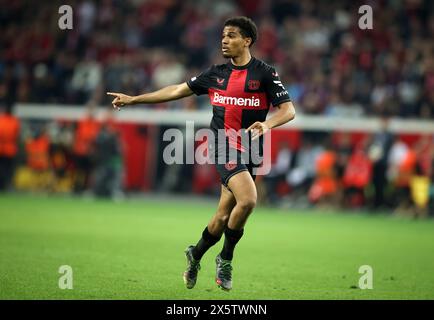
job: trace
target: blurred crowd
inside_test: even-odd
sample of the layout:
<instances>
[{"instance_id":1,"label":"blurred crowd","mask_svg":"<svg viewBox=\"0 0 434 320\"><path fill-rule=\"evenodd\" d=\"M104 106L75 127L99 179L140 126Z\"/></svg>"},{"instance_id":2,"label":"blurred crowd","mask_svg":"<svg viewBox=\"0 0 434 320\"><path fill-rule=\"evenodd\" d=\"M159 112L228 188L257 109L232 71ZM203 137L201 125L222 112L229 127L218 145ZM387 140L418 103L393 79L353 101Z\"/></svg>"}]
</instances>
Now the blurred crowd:
<instances>
[{"instance_id":1,"label":"blurred crowd","mask_svg":"<svg viewBox=\"0 0 434 320\"><path fill-rule=\"evenodd\" d=\"M290 143L292 139L274 140L276 153L274 159L269 155L265 161L271 161L271 170L269 174L257 177L258 194L260 203L275 206L302 208L314 206L323 208L358 209L395 213L417 217L434 216L434 138L432 134L414 136L411 140L391 132L389 127L390 119L383 116L381 130L373 134L365 133L359 136L349 132L300 132L301 140L297 147ZM131 191L125 184L125 161L126 155L123 151L122 131L109 112L104 119L96 119L91 106L85 116L76 122L66 121L21 121L5 109L0 108L0 191L15 190L43 191L51 193L62 193L85 194L116 199L122 198L125 191ZM185 194L219 194L219 181L214 165L165 164L162 158L165 145L157 134L155 144L144 149L147 161L154 163L145 174L150 184L149 190L171 194L178 192ZM164 135L165 127L156 126L160 135ZM133 175L142 174L136 170Z\"/></svg>"},{"instance_id":2,"label":"blurred crowd","mask_svg":"<svg viewBox=\"0 0 434 320\"><path fill-rule=\"evenodd\" d=\"M349 209L368 209L372 211L384 211L417 217L434 216L434 137L430 135L421 135L411 143L406 142L399 136L391 133L389 129L389 118L385 117L382 121L382 130L374 134L367 134L355 141L351 133L337 132L330 134L305 132L299 148L290 148L287 142L280 142L276 159L269 175L263 177L263 196L265 201L273 205L304 207L313 206Z\"/></svg>"},{"instance_id":3,"label":"blurred crowd","mask_svg":"<svg viewBox=\"0 0 434 320\"><path fill-rule=\"evenodd\" d=\"M94 111L91 107L83 118L76 122L68 121L21 121L11 113L10 109L0 109L0 191L9 191L13 190L58 193L90 194L99 197L115 198L123 197L123 163L122 148L117 125L109 115L101 121L95 118Z\"/></svg>"},{"instance_id":4,"label":"blurred crowd","mask_svg":"<svg viewBox=\"0 0 434 320\"><path fill-rule=\"evenodd\" d=\"M387 114L401 117L434 118L434 3L429 0L328 1L312 0L301 1L293 0L221 0L217 1L197 0L72 0L67 3L73 8L73 30L61 30L58 25L60 1L49 1L3 0L0 16L0 101L76 104L82 104L91 100L98 104L109 102L103 93L109 91L137 94L183 81L195 75L213 63L221 63L220 44L222 24L227 17L235 15L246 15L254 19L259 29L259 39L253 50L254 55L276 66L297 107L297 113L354 116ZM160 105L161 108L181 108L188 109L209 108L206 99L197 100L192 98ZM361 30L358 26L359 6L369 4L373 10L373 30Z\"/></svg>"}]
</instances>

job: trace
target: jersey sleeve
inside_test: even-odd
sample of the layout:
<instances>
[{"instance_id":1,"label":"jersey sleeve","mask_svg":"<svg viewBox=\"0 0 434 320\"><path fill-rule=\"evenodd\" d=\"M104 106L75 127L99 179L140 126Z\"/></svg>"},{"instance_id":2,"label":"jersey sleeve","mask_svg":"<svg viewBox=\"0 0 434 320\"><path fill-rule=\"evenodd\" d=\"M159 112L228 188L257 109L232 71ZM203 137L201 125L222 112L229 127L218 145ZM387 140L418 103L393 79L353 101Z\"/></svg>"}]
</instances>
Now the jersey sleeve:
<instances>
[{"instance_id":1,"label":"jersey sleeve","mask_svg":"<svg viewBox=\"0 0 434 320\"><path fill-rule=\"evenodd\" d=\"M272 67L266 71L265 78L265 88L268 99L274 107L275 107L284 102L291 101L288 92L285 88L280 79L278 74L275 69Z\"/></svg>"},{"instance_id":2,"label":"jersey sleeve","mask_svg":"<svg viewBox=\"0 0 434 320\"><path fill-rule=\"evenodd\" d=\"M208 94L208 90L210 86L211 81L211 77L212 67L210 67L199 75L192 78L187 81L187 84L194 93L199 96L199 95Z\"/></svg>"}]
</instances>

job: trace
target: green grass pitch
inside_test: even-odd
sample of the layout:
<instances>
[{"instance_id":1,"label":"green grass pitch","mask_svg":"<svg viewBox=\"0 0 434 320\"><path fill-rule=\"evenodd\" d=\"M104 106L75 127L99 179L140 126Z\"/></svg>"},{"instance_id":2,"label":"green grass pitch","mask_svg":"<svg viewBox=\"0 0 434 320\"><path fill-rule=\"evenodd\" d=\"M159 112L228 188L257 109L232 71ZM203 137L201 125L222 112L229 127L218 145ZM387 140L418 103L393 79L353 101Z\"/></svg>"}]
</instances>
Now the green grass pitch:
<instances>
[{"instance_id":1,"label":"green grass pitch","mask_svg":"<svg viewBox=\"0 0 434 320\"><path fill-rule=\"evenodd\" d=\"M216 204L199 201L130 200L116 203L110 201L8 194L0 196L0 299L283 299L434 299L434 220L413 220L389 216L351 213L322 213L317 210L293 211L257 207L249 219L244 235L234 255L233 291L223 292L214 284L215 257L221 248L223 240L215 246L204 256L197 286L190 291L185 288L182 279L185 263L184 250L187 245L195 243L215 209ZM70 265L73 271L73 290L61 290L58 286L60 265ZM358 272L361 265L370 265L373 269L373 289L361 290L358 286L360 276Z\"/></svg>"}]
</instances>

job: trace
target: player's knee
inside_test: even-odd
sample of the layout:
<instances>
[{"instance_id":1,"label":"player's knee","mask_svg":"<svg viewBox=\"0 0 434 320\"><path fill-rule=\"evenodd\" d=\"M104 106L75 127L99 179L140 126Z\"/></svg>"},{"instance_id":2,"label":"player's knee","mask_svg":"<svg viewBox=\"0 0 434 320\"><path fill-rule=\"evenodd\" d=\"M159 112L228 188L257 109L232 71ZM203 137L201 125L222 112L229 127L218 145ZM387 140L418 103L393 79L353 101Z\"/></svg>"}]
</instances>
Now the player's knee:
<instances>
[{"instance_id":1,"label":"player's knee","mask_svg":"<svg viewBox=\"0 0 434 320\"><path fill-rule=\"evenodd\" d=\"M217 218L219 224L222 225L226 225L229 219L229 215L219 215Z\"/></svg>"},{"instance_id":2,"label":"player's knee","mask_svg":"<svg viewBox=\"0 0 434 320\"><path fill-rule=\"evenodd\" d=\"M251 197L247 197L239 201L238 204L243 210L249 213L255 208L257 200L256 197L252 196Z\"/></svg>"}]
</instances>

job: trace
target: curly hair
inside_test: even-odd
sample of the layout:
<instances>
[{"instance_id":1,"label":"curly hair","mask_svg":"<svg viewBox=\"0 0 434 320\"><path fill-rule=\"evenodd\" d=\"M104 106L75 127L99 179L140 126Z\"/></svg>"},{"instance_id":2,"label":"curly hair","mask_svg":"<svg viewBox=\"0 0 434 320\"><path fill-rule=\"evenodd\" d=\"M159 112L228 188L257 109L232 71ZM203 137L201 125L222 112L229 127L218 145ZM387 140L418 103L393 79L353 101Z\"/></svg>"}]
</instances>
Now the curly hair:
<instances>
[{"instance_id":1,"label":"curly hair","mask_svg":"<svg viewBox=\"0 0 434 320\"><path fill-rule=\"evenodd\" d=\"M223 27L230 26L238 27L242 36L245 37L251 38L252 42L251 40L250 46L252 46L255 42L257 39L257 27L253 20L247 17L243 16L236 16L238 17L233 17L226 20Z\"/></svg>"}]
</instances>

